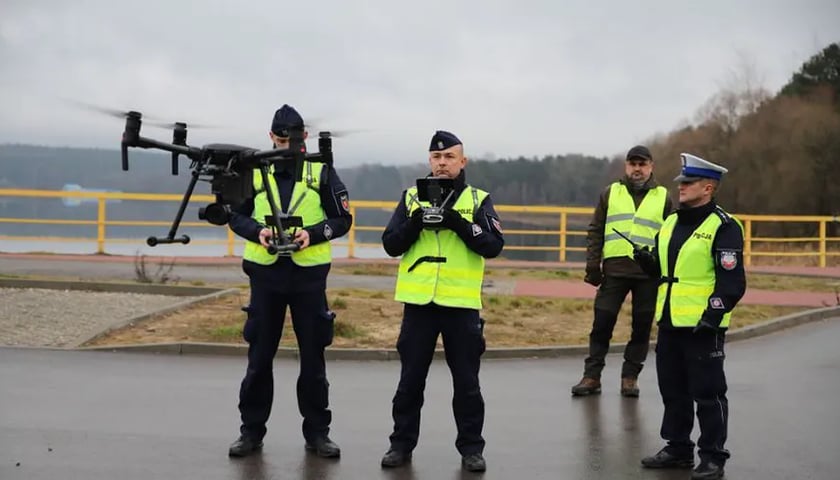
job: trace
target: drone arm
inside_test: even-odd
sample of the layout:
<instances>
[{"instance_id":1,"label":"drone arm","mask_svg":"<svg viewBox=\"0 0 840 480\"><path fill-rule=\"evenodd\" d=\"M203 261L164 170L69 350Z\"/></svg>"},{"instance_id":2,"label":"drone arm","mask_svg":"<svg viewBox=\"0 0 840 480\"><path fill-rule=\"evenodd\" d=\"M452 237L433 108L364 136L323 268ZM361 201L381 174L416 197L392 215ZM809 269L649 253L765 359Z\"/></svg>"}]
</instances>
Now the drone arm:
<instances>
[{"instance_id":1,"label":"drone arm","mask_svg":"<svg viewBox=\"0 0 840 480\"><path fill-rule=\"evenodd\" d=\"M257 168L263 160L275 161L292 159L295 153L288 149L271 149L269 150L259 150L249 152L241 157L241 161L247 165ZM305 153L305 161L324 163L332 165L332 151L327 152L311 153Z\"/></svg>"},{"instance_id":2,"label":"drone arm","mask_svg":"<svg viewBox=\"0 0 840 480\"><path fill-rule=\"evenodd\" d=\"M174 153L182 154L194 160L200 158L201 153L201 149L193 147L177 145L171 144L140 136L139 136L132 142L127 142L123 143L128 147L133 147L147 149L153 148L163 150Z\"/></svg>"}]
</instances>

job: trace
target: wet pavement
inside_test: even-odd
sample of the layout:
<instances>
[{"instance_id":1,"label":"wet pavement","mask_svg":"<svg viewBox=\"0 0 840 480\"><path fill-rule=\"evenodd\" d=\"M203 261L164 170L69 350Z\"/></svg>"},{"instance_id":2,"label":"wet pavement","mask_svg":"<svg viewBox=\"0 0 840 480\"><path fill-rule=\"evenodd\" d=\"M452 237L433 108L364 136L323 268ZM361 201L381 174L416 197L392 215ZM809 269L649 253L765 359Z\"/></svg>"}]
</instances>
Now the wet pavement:
<instances>
[{"instance_id":1,"label":"wet pavement","mask_svg":"<svg viewBox=\"0 0 840 480\"><path fill-rule=\"evenodd\" d=\"M485 361L482 366L482 385L487 405L486 428L488 472L483 475L462 473L454 444L455 429L451 414L451 381L444 362L435 361L430 374L419 443L410 468L383 472L378 465L391 429L390 402L399 373L399 362L329 362L334 439L343 447L340 461L320 459L304 452L294 394L295 360L276 360L276 402L262 454L241 461L227 458L227 446L238 435L237 390L245 365L245 357L211 357L0 348L0 476L3 480L78 479L235 479L449 479L470 478L503 479L688 479L688 471L650 471L639 468L639 459L661 447L658 431L662 411L651 357L641 379L642 397L627 400L618 395L620 356L609 356L603 395L590 398L570 398L569 387L579 379L583 358ZM731 415L728 447L734 455L727 465L727 479L835 479L840 465L840 417L836 401L840 396L840 318L797 327L786 331L728 345L727 362Z\"/></svg>"}]
</instances>

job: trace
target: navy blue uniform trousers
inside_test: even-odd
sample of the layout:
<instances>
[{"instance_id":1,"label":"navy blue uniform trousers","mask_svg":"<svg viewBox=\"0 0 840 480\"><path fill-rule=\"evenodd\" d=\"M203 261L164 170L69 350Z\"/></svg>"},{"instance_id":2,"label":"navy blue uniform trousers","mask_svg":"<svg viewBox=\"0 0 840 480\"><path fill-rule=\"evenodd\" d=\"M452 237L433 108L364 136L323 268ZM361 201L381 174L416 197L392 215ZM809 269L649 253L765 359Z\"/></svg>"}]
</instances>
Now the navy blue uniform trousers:
<instances>
[{"instance_id":1,"label":"navy blue uniform trousers","mask_svg":"<svg viewBox=\"0 0 840 480\"><path fill-rule=\"evenodd\" d=\"M664 405L664 413L661 431L662 438L668 442L666 449L672 454L683 457L693 457L694 444L690 438L694 423L695 409L701 432L697 444L701 460L712 460L723 465L730 455L724 447L727 435L728 410L727 387L724 371L724 351L725 333L706 330L693 333L691 328L659 328L656 349L656 363L658 382Z\"/></svg>"},{"instance_id":2,"label":"navy blue uniform trousers","mask_svg":"<svg viewBox=\"0 0 840 480\"><path fill-rule=\"evenodd\" d=\"M485 442L482 436L485 409L479 383L480 358L486 347L483 332L483 323L478 310L459 308L444 307L434 304L422 305L405 304L403 317L397 347L401 362L401 377L393 400L392 411L395 429L389 438L393 449L409 452L416 447L419 435L421 411L424 401L424 392L429 368L433 358L438 336L442 336L445 357L451 373L453 382L453 396L452 405L457 429L456 448L463 455L483 452Z\"/></svg>"},{"instance_id":3,"label":"navy blue uniform trousers","mask_svg":"<svg viewBox=\"0 0 840 480\"><path fill-rule=\"evenodd\" d=\"M239 407L242 422L241 433L254 439L262 439L266 433L266 424L271 411L274 393L273 362L282 334L287 307L291 309L292 323L299 347L300 370L297 382L297 396L299 410L303 418L302 431L306 441L328 434L331 421L331 412L328 408L328 389L324 353L325 347L332 343L334 315L328 309L324 291L296 293L281 293L252 281L250 306L243 334L245 339L249 343L247 372L241 384Z\"/></svg>"}]
</instances>

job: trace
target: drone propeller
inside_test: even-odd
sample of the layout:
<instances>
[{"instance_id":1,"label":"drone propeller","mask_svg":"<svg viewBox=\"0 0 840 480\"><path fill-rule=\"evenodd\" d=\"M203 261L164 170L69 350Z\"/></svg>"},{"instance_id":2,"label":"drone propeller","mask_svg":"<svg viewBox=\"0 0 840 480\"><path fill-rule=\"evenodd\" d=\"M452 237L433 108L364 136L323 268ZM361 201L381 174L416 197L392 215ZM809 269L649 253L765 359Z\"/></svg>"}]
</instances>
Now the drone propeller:
<instances>
[{"instance_id":1,"label":"drone propeller","mask_svg":"<svg viewBox=\"0 0 840 480\"><path fill-rule=\"evenodd\" d=\"M164 121L158 116L152 116L142 113L143 125L154 126L167 129L184 128L185 125L190 128L208 129L221 128L214 125L177 122L168 122ZM118 118L127 118L134 110L123 110L107 107L71 99L64 99L65 102L72 104L79 108L99 113Z\"/></svg>"},{"instance_id":2,"label":"drone propeller","mask_svg":"<svg viewBox=\"0 0 840 480\"><path fill-rule=\"evenodd\" d=\"M127 118L134 110L123 110L111 108L71 99L62 99L66 102L80 108L118 118ZM143 114L144 120L149 119L155 120L156 117Z\"/></svg>"},{"instance_id":3,"label":"drone propeller","mask_svg":"<svg viewBox=\"0 0 840 480\"><path fill-rule=\"evenodd\" d=\"M330 136L333 138L342 138L364 132L369 132L371 129L337 129L323 128L328 123L322 117L311 117L308 122L304 122L304 127L311 135L315 132L330 132Z\"/></svg>"},{"instance_id":4,"label":"drone propeller","mask_svg":"<svg viewBox=\"0 0 840 480\"><path fill-rule=\"evenodd\" d=\"M196 128L201 129L211 129L220 128L219 126L213 125L204 124L200 124L181 122L172 122L168 123L162 122L148 122L144 121L144 125L149 125L167 129L184 128L188 128L192 129Z\"/></svg>"}]
</instances>

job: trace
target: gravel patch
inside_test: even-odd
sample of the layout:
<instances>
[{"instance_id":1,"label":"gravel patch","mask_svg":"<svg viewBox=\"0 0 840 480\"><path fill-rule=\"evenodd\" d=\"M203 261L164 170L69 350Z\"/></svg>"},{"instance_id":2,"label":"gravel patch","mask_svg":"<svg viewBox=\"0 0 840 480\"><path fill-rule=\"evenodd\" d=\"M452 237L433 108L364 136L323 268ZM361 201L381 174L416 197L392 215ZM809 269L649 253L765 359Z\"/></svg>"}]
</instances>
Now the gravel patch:
<instances>
[{"instance_id":1,"label":"gravel patch","mask_svg":"<svg viewBox=\"0 0 840 480\"><path fill-rule=\"evenodd\" d=\"M94 292L75 290L0 288L0 345L44 347L73 347L92 331L102 330L136 316L152 312L184 301L184 297L117 292Z\"/></svg>"}]
</instances>

